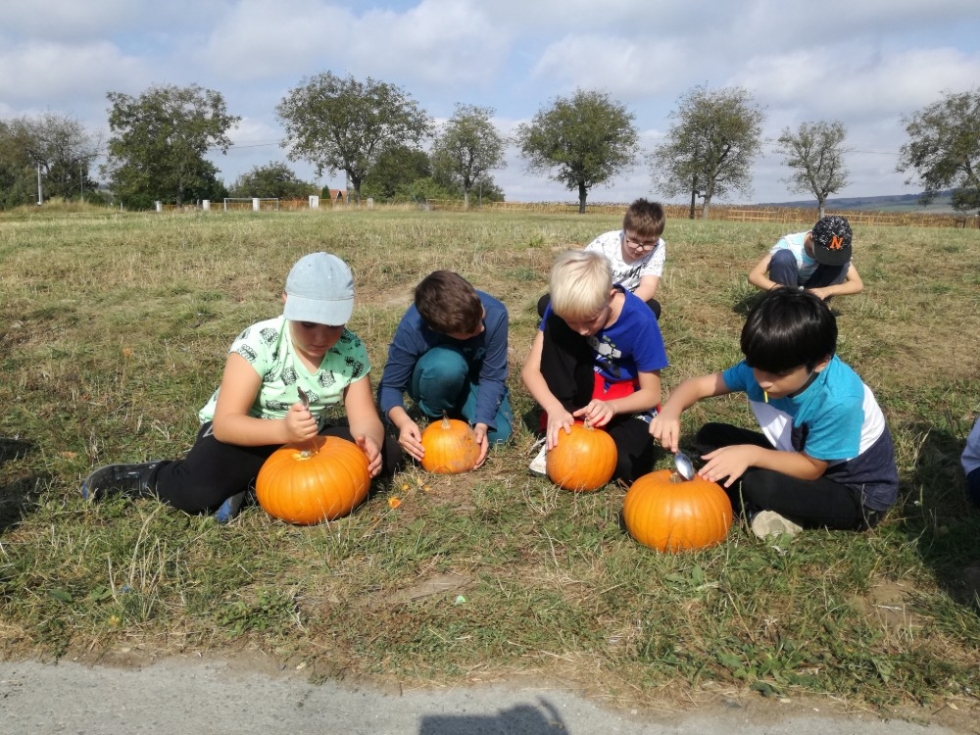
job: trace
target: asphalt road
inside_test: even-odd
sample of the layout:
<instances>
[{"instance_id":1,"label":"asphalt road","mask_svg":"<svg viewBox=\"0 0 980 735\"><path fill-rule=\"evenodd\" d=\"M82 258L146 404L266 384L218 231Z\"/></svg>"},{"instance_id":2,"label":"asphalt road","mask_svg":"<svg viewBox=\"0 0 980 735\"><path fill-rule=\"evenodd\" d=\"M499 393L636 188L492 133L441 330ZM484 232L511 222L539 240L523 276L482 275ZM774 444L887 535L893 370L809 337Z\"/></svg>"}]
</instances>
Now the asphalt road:
<instances>
[{"instance_id":1,"label":"asphalt road","mask_svg":"<svg viewBox=\"0 0 980 735\"><path fill-rule=\"evenodd\" d=\"M830 732L851 735L945 735L965 731L898 720L884 721L869 713L831 714L796 709L784 715L776 703L761 711L732 702L692 713L609 711L570 689L495 686L402 692L361 688L353 689L332 683L313 685L300 676L274 676L204 659L177 658L136 669L90 666L69 662L46 664L31 661L0 663L0 732L4 735L138 735L144 733L186 733L196 735L270 735L277 732L292 735L505 735L826 735Z\"/></svg>"}]
</instances>

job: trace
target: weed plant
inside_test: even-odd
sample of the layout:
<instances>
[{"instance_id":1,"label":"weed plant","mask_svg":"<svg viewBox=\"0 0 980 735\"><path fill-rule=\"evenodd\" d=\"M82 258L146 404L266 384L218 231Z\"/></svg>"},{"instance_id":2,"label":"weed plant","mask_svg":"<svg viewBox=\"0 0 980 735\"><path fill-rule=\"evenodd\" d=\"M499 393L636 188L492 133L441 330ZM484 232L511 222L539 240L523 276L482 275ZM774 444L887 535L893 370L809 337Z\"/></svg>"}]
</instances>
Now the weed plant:
<instances>
[{"instance_id":1,"label":"weed plant","mask_svg":"<svg viewBox=\"0 0 980 735\"><path fill-rule=\"evenodd\" d=\"M875 391L896 438L902 499L877 529L861 534L816 531L762 542L737 524L723 545L693 553L663 556L633 542L619 524L624 488L611 485L593 494L570 494L527 472L535 413L518 373L537 327L535 307L554 255L619 225L619 216L531 215L362 210L289 213L130 214L98 209L51 210L0 213L0 361L0 450L0 624L3 655L114 661L127 652L149 658L179 652L232 653L256 648L322 677L375 677L414 684L490 681L525 674L569 681L608 700L630 702L714 692L821 695L880 705L943 703L976 712L980 682L980 514L966 504L958 457L980 402L980 232L948 229L855 228L855 261L866 283L865 293L833 301L840 323L840 353ZM369 347L376 385L395 328L417 282L434 268L452 268L506 303L511 313L510 386L521 423L511 444L493 451L484 469L466 475L440 478L412 466L376 486L368 501L347 518L308 529L288 526L252 506L227 527L150 501L82 502L79 483L97 465L181 456L195 439L198 411L218 384L229 344L246 324L279 313L284 276L297 257L317 249L333 252L352 265L358 289L351 327ZM782 232L807 228L673 220L667 223L668 261L661 289L662 325L671 365L663 374L665 392L685 377L726 367L739 359L738 333L756 294L744 276ZM697 406L685 416L687 438L707 419L754 425L743 400L724 397Z\"/></svg>"}]
</instances>

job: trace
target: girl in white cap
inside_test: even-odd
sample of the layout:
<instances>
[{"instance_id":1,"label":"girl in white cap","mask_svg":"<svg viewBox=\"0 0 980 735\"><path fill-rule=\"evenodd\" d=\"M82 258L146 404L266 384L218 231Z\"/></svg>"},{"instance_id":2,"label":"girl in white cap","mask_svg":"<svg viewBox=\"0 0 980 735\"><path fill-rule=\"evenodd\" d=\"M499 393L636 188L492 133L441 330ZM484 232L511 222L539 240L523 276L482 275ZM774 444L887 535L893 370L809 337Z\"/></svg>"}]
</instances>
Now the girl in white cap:
<instances>
[{"instance_id":1,"label":"girl in white cap","mask_svg":"<svg viewBox=\"0 0 980 735\"><path fill-rule=\"evenodd\" d=\"M183 460L110 465L92 472L82 486L83 497L98 500L115 491L133 497L156 497L185 512L213 512L222 523L235 515L266 458L285 443L308 441L319 434L337 436L355 442L366 455L372 477L392 472L401 455L397 443L388 440L375 406L369 377L370 361L362 341L345 327L353 311L354 287L351 269L336 255L320 252L304 256L293 266L286 281L283 314L248 326L231 345L220 386L199 413L201 424L195 444ZM342 402L348 421L336 426L325 419L328 407Z\"/></svg>"}]
</instances>

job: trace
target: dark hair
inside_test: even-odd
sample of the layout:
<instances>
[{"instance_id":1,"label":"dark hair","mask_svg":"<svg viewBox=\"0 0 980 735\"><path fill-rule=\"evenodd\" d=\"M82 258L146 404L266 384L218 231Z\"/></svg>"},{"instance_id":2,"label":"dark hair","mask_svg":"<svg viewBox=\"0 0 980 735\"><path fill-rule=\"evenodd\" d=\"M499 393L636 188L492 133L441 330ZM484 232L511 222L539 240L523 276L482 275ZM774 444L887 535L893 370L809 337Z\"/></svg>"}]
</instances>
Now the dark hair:
<instances>
[{"instance_id":1,"label":"dark hair","mask_svg":"<svg viewBox=\"0 0 980 735\"><path fill-rule=\"evenodd\" d=\"M421 317L431 329L442 334L473 333L478 329L483 316L483 305L474 287L465 279L457 273L446 270L439 270L430 274L417 285L414 295L414 303Z\"/></svg>"},{"instance_id":2,"label":"dark hair","mask_svg":"<svg viewBox=\"0 0 980 735\"><path fill-rule=\"evenodd\" d=\"M661 204L649 201L643 198L639 198L630 204L624 216L623 225L624 231L633 232L639 237L650 238L658 238L664 233L666 216Z\"/></svg>"},{"instance_id":3,"label":"dark hair","mask_svg":"<svg viewBox=\"0 0 980 735\"><path fill-rule=\"evenodd\" d=\"M769 372L780 373L802 366L811 371L819 362L835 354L838 334L836 319L825 302L810 292L788 287L780 287L767 292L751 310L742 329L740 345L748 366Z\"/></svg>"}]
</instances>

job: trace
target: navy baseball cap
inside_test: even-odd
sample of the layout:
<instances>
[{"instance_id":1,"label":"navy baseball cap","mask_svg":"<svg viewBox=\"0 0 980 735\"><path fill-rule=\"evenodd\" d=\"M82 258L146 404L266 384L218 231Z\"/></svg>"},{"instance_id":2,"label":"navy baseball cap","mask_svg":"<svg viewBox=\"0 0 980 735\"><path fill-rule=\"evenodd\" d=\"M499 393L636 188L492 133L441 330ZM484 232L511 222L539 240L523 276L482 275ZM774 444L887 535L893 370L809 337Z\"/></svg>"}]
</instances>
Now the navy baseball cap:
<instances>
[{"instance_id":1,"label":"navy baseball cap","mask_svg":"<svg viewBox=\"0 0 980 735\"><path fill-rule=\"evenodd\" d=\"M852 231L848 221L843 217L835 215L822 217L814 226L811 231L813 242L813 257L820 264L831 266L840 266L849 262L852 254Z\"/></svg>"}]
</instances>

